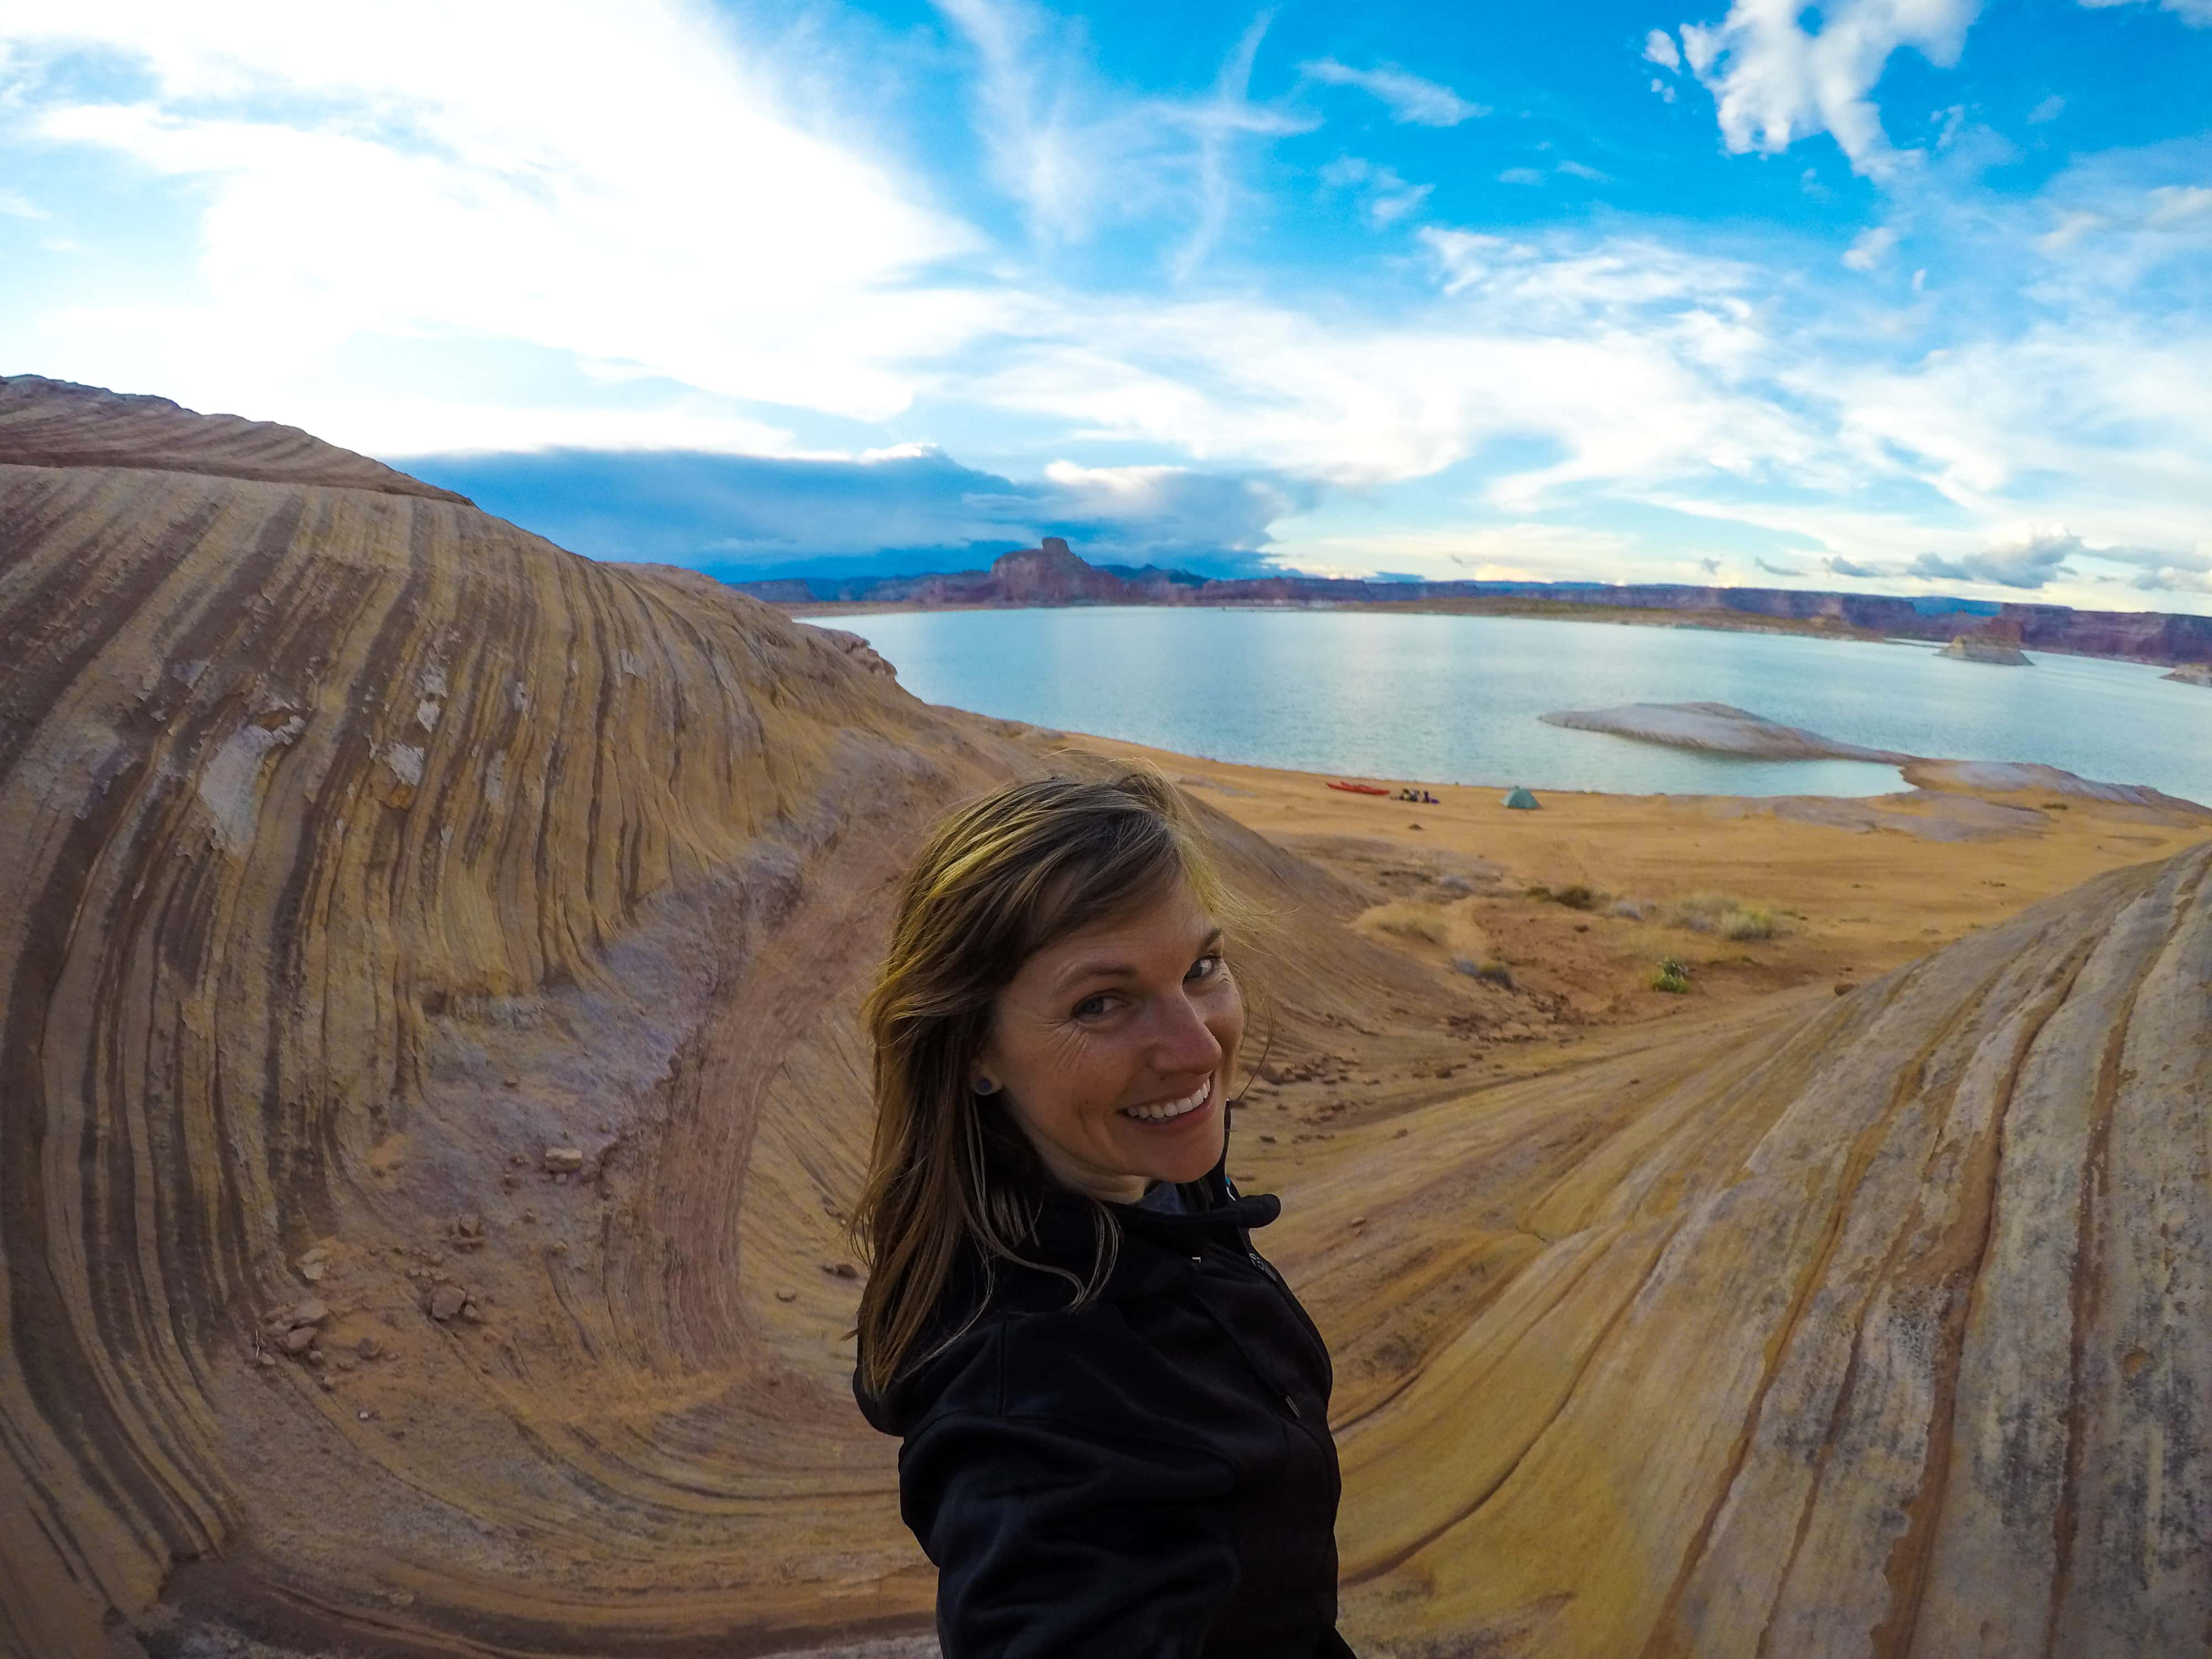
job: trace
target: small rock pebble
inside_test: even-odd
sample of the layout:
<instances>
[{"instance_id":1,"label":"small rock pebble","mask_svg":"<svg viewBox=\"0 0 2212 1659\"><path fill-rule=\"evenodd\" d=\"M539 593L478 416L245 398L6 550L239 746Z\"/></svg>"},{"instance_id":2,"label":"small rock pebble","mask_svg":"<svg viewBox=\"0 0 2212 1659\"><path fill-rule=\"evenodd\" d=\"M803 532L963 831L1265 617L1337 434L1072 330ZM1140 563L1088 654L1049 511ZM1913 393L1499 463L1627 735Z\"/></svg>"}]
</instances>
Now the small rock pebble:
<instances>
[{"instance_id":1,"label":"small rock pebble","mask_svg":"<svg viewBox=\"0 0 2212 1659\"><path fill-rule=\"evenodd\" d=\"M573 1147L557 1146L546 1149L544 1157L544 1168L550 1172L558 1174L580 1171L585 1160L581 1150Z\"/></svg>"},{"instance_id":2,"label":"small rock pebble","mask_svg":"<svg viewBox=\"0 0 2212 1659\"><path fill-rule=\"evenodd\" d=\"M441 1322L447 1322L461 1313L468 1300L466 1291L458 1284L446 1283L434 1287L430 1295L428 1311L433 1318Z\"/></svg>"},{"instance_id":3,"label":"small rock pebble","mask_svg":"<svg viewBox=\"0 0 2212 1659\"><path fill-rule=\"evenodd\" d=\"M790 1288L778 1288L775 1293L777 1300L785 1303L795 1301L798 1291Z\"/></svg>"}]
</instances>

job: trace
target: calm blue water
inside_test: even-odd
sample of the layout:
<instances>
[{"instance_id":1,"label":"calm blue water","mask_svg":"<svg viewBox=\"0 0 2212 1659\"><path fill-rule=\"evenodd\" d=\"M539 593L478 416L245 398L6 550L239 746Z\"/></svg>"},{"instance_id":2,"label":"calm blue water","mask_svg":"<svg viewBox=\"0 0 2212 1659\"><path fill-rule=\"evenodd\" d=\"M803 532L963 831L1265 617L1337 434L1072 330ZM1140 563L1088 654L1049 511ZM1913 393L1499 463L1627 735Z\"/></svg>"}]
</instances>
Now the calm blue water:
<instances>
[{"instance_id":1,"label":"calm blue water","mask_svg":"<svg viewBox=\"0 0 2212 1659\"><path fill-rule=\"evenodd\" d=\"M1900 787L1893 768L1845 762L1766 763L1706 756L1540 724L1541 713L1635 702L1720 702L1854 744L1941 757L2047 763L2100 781L2142 784L2212 804L2212 690L2162 680L2158 668L2063 656L2039 655L2029 670L1944 660L1929 647L1697 629L1486 617L1137 607L903 613L823 619L862 635L898 669L902 684L927 702L1238 763L1395 780L1646 793L1876 794Z\"/></svg>"}]
</instances>

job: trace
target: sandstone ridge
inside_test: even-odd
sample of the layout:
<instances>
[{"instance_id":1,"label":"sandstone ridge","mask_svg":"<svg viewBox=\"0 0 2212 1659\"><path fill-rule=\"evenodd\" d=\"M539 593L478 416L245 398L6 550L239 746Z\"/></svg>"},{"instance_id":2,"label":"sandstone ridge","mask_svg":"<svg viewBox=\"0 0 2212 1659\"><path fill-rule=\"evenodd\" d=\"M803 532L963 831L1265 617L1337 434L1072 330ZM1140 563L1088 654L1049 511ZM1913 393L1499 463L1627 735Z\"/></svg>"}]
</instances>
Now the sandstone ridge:
<instances>
[{"instance_id":1,"label":"sandstone ridge","mask_svg":"<svg viewBox=\"0 0 2212 1659\"><path fill-rule=\"evenodd\" d=\"M924 707L840 643L701 580L585 562L453 501L371 484L246 479L221 466L289 439L185 426L161 442L202 465L0 462L0 1651L29 1659L130 1654L763 1655L926 1633L933 1580L896 1517L894 1447L861 1425L846 1393L856 1272L836 1242L869 1130L855 1004L882 939L886 887L937 811L1002 778L1094 762L1030 729ZM1286 1212L1267 1242L1332 1340L1344 1472L1345 1624L1357 1647L1401 1655L2197 1654L2212 1613L2212 846L2109 876L1841 997L1820 985L1622 1042L1570 1069L1486 1085L1455 1074L1485 1022L1536 1017L1530 994L1430 973L1346 926L1366 900L1204 806L1232 879L1276 901L1295 946L1275 960L1271 1077L1346 1080L1358 1066L1416 1058L1431 1079L1418 1099L1300 1107L1256 1085L1235 1134L1283 1143Z\"/></svg>"}]
</instances>

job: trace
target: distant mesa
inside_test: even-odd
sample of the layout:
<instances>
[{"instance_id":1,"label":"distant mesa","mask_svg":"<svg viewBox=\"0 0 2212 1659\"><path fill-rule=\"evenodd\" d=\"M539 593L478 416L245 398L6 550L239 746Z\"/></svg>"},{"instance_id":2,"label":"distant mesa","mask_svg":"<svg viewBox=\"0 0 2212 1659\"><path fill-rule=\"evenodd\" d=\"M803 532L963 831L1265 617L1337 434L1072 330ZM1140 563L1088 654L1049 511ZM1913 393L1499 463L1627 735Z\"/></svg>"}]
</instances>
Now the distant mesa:
<instances>
[{"instance_id":1,"label":"distant mesa","mask_svg":"<svg viewBox=\"0 0 2212 1659\"><path fill-rule=\"evenodd\" d=\"M2184 664L2161 678L2169 680L2201 686L2212 687L2212 663Z\"/></svg>"},{"instance_id":2,"label":"distant mesa","mask_svg":"<svg viewBox=\"0 0 2212 1659\"><path fill-rule=\"evenodd\" d=\"M1030 606L1109 604L1300 608L1377 605L1470 614L1620 621L1790 632L1844 639L1949 641L1960 635L1962 622L1985 617L2002 629L1967 629L1967 637L2000 639L2013 647L2171 665L2212 660L2212 617L2169 613L2087 611L2063 606L1745 587L1589 582L1434 581L1325 578L1292 573L1215 579L1181 568L1089 563L1057 537L995 559L990 568L907 575L774 578L731 582L740 593L778 605ZM1952 654L1978 661L2001 660L1970 645Z\"/></svg>"},{"instance_id":3,"label":"distant mesa","mask_svg":"<svg viewBox=\"0 0 2212 1659\"><path fill-rule=\"evenodd\" d=\"M1994 618L1984 627L1957 634L1937 654L1955 660L1969 661L1992 665L2033 665L2021 648L2022 633L2018 622L2008 618Z\"/></svg>"}]
</instances>

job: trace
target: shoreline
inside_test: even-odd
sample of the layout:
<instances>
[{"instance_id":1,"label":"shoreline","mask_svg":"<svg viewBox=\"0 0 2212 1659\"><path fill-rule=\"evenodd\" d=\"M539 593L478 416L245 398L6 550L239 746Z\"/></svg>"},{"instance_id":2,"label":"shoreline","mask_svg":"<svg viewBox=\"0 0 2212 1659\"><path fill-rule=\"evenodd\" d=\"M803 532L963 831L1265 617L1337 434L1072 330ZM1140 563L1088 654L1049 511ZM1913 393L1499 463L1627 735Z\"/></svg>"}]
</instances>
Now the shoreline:
<instances>
[{"instance_id":1,"label":"shoreline","mask_svg":"<svg viewBox=\"0 0 2212 1659\"><path fill-rule=\"evenodd\" d=\"M1103 737L1000 722L1043 760L1064 751L1156 767L1195 799L1323 868L1352 896L1354 926L1454 978L1454 960L1501 963L1548 1013L1519 1036L1582 1048L1620 1026L1698 1017L1780 994L1853 988L2111 871L2152 861L2212 839L2212 816L2030 789L1984 790L1939 777L1885 797L1638 795L1543 789L1537 811L1504 809L1504 787L1400 780L1439 796L1422 805L1328 790L1332 775L1218 761ZM1771 921L1767 937L1736 939L1681 918L1733 908ZM1662 994L1650 986L1653 963L1677 957L1689 969L1690 994Z\"/></svg>"}]
</instances>

